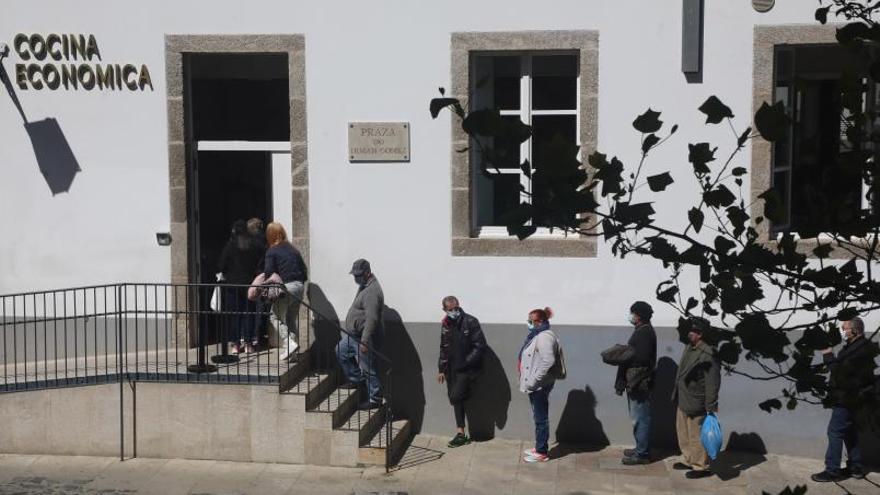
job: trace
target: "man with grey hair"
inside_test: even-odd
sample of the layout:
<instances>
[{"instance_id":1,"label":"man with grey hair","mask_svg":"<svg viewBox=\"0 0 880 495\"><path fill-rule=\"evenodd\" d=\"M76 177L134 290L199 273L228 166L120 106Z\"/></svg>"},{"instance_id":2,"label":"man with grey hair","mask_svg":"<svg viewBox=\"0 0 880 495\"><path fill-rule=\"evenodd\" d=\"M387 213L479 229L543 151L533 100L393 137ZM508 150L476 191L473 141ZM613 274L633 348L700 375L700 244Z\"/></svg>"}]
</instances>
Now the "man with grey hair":
<instances>
[{"instance_id":1,"label":"man with grey hair","mask_svg":"<svg viewBox=\"0 0 880 495\"><path fill-rule=\"evenodd\" d=\"M446 381L449 400L454 409L457 431L456 436L448 442L448 447L452 448L462 446L471 442L470 438L465 432L465 401L469 398L473 383L482 370L483 355L487 346L479 321L460 307L458 299L450 295L442 299L442 308L445 314L441 322L440 349L438 364L439 371L437 377L438 383L442 384Z\"/></svg>"},{"instance_id":2,"label":"man with grey hair","mask_svg":"<svg viewBox=\"0 0 880 495\"><path fill-rule=\"evenodd\" d=\"M874 377L875 359L878 354L878 346L864 337L864 323L861 318L855 317L842 323L840 332L844 345L835 357L831 348L822 350L823 361L830 372L826 402L830 404L832 412L827 431L828 445L826 452L824 470L811 476L812 480L818 482L835 482L850 477L861 479L865 476L863 468L856 421L856 412L862 405L865 395L870 392L874 385ZM844 444L847 450L847 468L840 469Z\"/></svg>"}]
</instances>

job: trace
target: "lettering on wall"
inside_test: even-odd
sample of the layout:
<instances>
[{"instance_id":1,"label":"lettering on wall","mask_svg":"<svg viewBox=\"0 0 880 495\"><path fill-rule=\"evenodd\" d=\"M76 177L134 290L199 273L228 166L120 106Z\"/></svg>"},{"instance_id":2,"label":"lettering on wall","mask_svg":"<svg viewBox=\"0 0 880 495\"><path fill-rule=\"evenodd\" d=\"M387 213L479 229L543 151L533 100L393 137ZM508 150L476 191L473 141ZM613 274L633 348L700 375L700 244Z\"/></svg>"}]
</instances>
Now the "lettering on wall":
<instances>
[{"instance_id":1,"label":"lettering on wall","mask_svg":"<svg viewBox=\"0 0 880 495\"><path fill-rule=\"evenodd\" d=\"M145 64L119 63L104 63L96 38L93 34L31 34L17 33L13 40L12 47L21 62L15 65L15 82L20 90L118 90L143 91L148 87L151 92L153 87L149 70Z\"/></svg>"},{"instance_id":2,"label":"lettering on wall","mask_svg":"<svg viewBox=\"0 0 880 495\"><path fill-rule=\"evenodd\" d=\"M348 128L349 162L408 162L410 158L410 127L408 123L396 122L350 122Z\"/></svg>"}]
</instances>

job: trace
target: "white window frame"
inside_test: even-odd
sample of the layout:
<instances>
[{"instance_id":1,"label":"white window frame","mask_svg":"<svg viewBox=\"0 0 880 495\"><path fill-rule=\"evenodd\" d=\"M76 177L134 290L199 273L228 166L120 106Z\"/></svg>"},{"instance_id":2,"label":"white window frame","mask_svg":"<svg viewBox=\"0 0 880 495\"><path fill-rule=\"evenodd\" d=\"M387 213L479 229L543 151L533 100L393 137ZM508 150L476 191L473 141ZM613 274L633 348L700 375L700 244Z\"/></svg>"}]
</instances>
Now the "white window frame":
<instances>
[{"instance_id":1,"label":"white window frame","mask_svg":"<svg viewBox=\"0 0 880 495\"><path fill-rule=\"evenodd\" d=\"M578 148L577 158L581 162L581 95L579 89L581 85L581 70L578 50L520 50L518 51L494 51L478 52L473 54L474 62L471 72L471 80L467 82L471 88L481 75L477 73L476 59L506 56L516 56L520 58L520 101L518 110L499 110L500 116L517 116L525 124L531 126L533 116L575 115L575 143ZM575 108L568 110L532 110L532 57L537 56L551 56L553 55L566 55L573 56L577 64L575 80ZM522 186L530 194L520 193L520 201L531 202L531 180L520 168L495 170L490 168L486 171L491 175L518 175ZM502 226L487 226L479 225L477 234L477 238L510 238L507 228ZM553 229L546 227L539 227L532 237L545 238L565 238L569 233L561 229ZM528 159L530 165L534 164L532 157L532 137L520 144L520 161ZM529 172L534 173L534 167ZM474 102L478 105L483 102ZM475 169L472 173L478 173Z\"/></svg>"}]
</instances>

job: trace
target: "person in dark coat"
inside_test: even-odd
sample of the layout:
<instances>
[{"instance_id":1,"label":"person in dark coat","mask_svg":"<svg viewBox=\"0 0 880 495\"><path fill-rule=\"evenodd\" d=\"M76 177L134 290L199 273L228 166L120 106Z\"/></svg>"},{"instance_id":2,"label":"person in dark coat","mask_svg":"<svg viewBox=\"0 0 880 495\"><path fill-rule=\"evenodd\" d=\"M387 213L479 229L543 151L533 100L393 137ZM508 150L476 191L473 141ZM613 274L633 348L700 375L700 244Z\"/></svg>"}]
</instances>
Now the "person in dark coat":
<instances>
[{"instance_id":1,"label":"person in dark coat","mask_svg":"<svg viewBox=\"0 0 880 495\"><path fill-rule=\"evenodd\" d=\"M259 297L255 302L256 312L254 326L255 335L257 340L263 339L266 343L268 340L268 335L267 328L268 318L267 318L271 305ZM255 217L247 220L247 230L263 254L260 259L259 266L263 267L265 263L265 253L267 249L267 243L264 222L259 218Z\"/></svg>"},{"instance_id":2,"label":"person in dark coat","mask_svg":"<svg viewBox=\"0 0 880 495\"><path fill-rule=\"evenodd\" d=\"M473 384L483 368L483 357L487 344L478 319L462 310L456 296L447 296L442 301L442 307L445 315L441 323L440 349L437 380L441 384L446 383L449 400L454 410L457 432L454 438L448 442L448 447L453 448L468 444L472 441L465 432L465 402L470 396Z\"/></svg>"},{"instance_id":3,"label":"person in dark coat","mask_svg":"<svg viewBox=\"0 0 880 495\"><path fill-rule=\"evenodd\" d=\"M874 370L876 366L875 359L878 354L878 346L864 337L864 321L860 318L856 317L842 323L841 333L845 343L836 357L831 348L822 350L823 360L830 373L828 399L832 412L827 431L828 441L824 470L811 476L812 480L818 482L839 481L847 477L861 479L865 477L856 421L856 413L874 387ZM848 459L846 470L840 468L844 444L846 446Z\"/></svg>"},{"instance_id":4,"label":"person in dark coat","mask_svg":"<svg viewBox=\"0 0 880 495\"><path fill-rule=\"evenodd\" d=\"M229 314L223 329L225 341L232 341L231 354L237 354L241 352L253 352L258 340L255 328L256 305L247 298L247 288L239 286L249 285L260 270L260 261L264 255L261 247L248 232L246 223L242 220L236 220L232 225L231 236L221 253L219 264L219 270L223 275L226 283L232 286L223 287L222 312Z\"/></svg>"},{"instance_id":5,"label":"person in dark coat","mask_svg":"<svg viewBox=\"0 0 880 495\"><path fill-rule=\"evenodd\" d=\"M653 388L653 377L656 364L657 344L656 333L651 323L653 308L645 301L637 301L630 307L629 322L635 327L627 343L632 350L632 357L618 367L615 390L619 396L626 390L628 401L629 411L633 426L633 433L636 444L635 449L625 449L622 463L626 465L646 464L650 462L651 406L651 392Z\"/></svg>"},{"instance_id":6,"label":"person in dark coat","mask_svg":"<svg viewBox=\"0 0 880 495\"><path fill-rule=\"evenodd\" d=\"M679 447L682 453L683 462L676 462L672 468L679 470L687 470L685 476L690 479L703 478L713 474L709 467L709 459L708 454L702 444L700 436L703 422L708 414L717 412L721 377L720 372L720 360L716 350L702 339L704 334L710 330L709 322L702 318L695 317L690 319L691 329L688 334L688 340L681 358L671 399L677 402L676 430Z\"/></svg>"}]
</instances>

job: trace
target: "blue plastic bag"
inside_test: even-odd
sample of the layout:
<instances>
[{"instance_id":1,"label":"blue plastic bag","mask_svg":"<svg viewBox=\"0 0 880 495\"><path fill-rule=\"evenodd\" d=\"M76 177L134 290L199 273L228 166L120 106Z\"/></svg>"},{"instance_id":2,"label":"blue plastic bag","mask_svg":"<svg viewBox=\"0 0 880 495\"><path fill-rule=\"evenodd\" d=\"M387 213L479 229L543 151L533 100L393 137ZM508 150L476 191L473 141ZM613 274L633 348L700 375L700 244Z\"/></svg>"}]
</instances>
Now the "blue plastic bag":
<instances>
[{"instance_id":1,"label":"blue plastic bag","mask_svg":"<svg viewBox=\"0 0 880 495\"><path fill-rule=\"evenodd\" d=\"M712 460L716 459L721 449L723 441L723 435L720 423L714 413L709 413L704 420L701 429L701 442L708 455Z\"/></svg>"}]
</instances>

